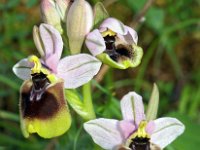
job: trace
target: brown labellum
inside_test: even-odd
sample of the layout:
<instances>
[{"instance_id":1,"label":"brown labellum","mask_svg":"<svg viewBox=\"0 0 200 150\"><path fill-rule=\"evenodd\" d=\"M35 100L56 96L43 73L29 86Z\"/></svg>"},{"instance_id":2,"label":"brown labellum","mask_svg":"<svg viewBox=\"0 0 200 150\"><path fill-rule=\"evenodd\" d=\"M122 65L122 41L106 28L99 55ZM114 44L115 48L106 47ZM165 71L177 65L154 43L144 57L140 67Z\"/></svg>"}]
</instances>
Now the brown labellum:
<instances>
[{"instance_id":1,"label":"brown labellum","mask_svg":"<svg viewBox=\"0 0 200 150\"><path fill-rule=\"evenodd\" d=\"M132 46L127 44L127 43L116 36L111 36L107 35L104 39L106 46L106 50L105 52L109 55L111 59L117 62L119 62L127 59L131 59L133 58L133 54L132 53L133 49Z\"/></svg>"},{"instance_id":2,"label":"brown labellum","mask_svg":"<svg viewBox=\"0 0 200 150\"><path fill-rule=\"evenodd\" d=\"M20 94L21 94L20 99L20 108L21 114L23 118L33 119L37 118L38 119L49 119L55 116L58 112L58 111L62 109L62 107L66 107L66 105L64 97L63 84L62 80L56 83L52 84L44 84L44 80L41 80L43 84L40 84L44 86L45 87L38 87L38 84L36 87L36 82L32 82L32 80L28 80L23 83Z\"/></svg>"}]
</instances>

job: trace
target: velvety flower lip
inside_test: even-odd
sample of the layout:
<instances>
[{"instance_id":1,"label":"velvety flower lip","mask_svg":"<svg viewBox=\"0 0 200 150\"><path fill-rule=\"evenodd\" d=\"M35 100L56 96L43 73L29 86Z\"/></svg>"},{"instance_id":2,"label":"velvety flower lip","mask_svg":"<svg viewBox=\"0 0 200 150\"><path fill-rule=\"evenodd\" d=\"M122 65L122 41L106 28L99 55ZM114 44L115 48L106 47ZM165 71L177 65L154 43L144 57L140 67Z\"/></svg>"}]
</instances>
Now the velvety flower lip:
<instances>
[{"instance_id":1,"label":"velvety flower lip","mask_svg":"<svg viewBox=\"0 0 200 150\"><path fill-rule=\"evenodd\" d=\"M40 62L42 65L43 69L48 71L55 75L56 77L61 78L65 81L65 88L76 88L86 83L93 78L93 76L97 74L100 68L101 64L99 60L92 56L87 54L81 54L70 56L65 57L61 59L60 60L63 48L63 44L61 36L57 30L52 26L47 24L41 24L38 29L35 25L33 32L34 41L37 48L41 56ZM21 60L13 67L13 71L17 76L23 80L27 80L31 78L30 72L34 64L27 59L26 58Z\"/></svg>"},{"instance_id":2,"label":"velvety flower lip","mask_svg":"<svg viewBox=\"0 0 200 150\"><path fill-rule=\"evenodd\" d=\"M106 119L102 118L89 121L84 124L84 129L91 135L94 142L102 147L102 148L107 149L117 150L121 148L131 149L135 146L136 150L142 140L143 143L146 142L146 144L141 146L150 147L157 147L158 149L162 149L172 142L174 140L181 134L182 134L185 128L183 124L178 120L174 118L167 117L161 118L147 122L145 119L144 108L141 96L134 92L130 92L122 98L121 102L121 108L122 112L123 120L120 121L112 119Z\"/></svg>"},{"instance_id":3,"label":"velvety flower lip","mask_svg":"<svg viewBox=\"0 0 200 150\"><path fill-rule=\"evenodd\" d=\"M137 32L131 28L125 25L121 22L118 20L114 18L106 18L102 23L99 28L100 29L95 29L87 35L86 40L86 45L90 52L104 63L116 68L123 69L125 69L129 67L135 67L139 65L142 57L143 55L143 51L138 45L137 47L138 37Z\"/></svg>"},{"instance_id":4,"label":"velvety flower lip","mask_svg":"<svg viewBox=\"0 0 200 150\"><path fill-rule=\"evenodd\" d=\"M21 87L20 92L20 119L21 127L23 135L27 138L30 134L35 133L44 138L50 138L62 135L63 134L68 130L71 125L71 116L66 103L64 92L64 83L62 79L58 79L57 81L53 83L49 82L47 77L44 75L42 78L41 73L37 73L33 76L33 80L25 80Z\"/></svg>"}]
</instances>

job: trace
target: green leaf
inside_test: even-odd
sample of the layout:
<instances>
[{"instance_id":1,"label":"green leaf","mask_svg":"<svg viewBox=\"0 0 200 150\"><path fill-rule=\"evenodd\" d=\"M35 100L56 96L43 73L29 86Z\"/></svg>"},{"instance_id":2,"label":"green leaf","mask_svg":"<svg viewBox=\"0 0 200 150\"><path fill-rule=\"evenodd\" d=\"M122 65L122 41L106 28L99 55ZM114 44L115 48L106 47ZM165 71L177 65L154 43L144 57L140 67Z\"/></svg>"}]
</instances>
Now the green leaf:
<instances>
[{"instance_id":1,"label":"green leaf","mask_svg":"<svg viewBox=\"0 0 200 150\"><path fill-rule=\"evenodd\" d=\"M159 100L159 91L157 86L154 82L154 84L150 100L148 106L146 116L148 121L156 119L158 110Z\"/></svg>"},{"instance_id":2,"label":"green leaf","mask_svg":"<svg viewBox=\"0 0 200 150\"><path fill-rule=\"evenodd\" d=\"M98 28L98 27L102 22L103 20L109 17L109 15L105 8L101 2L100 2L96 3L96 4L94 8L94 17L95 15L94 23L94 27L97 28Z\"/></svg>"},{"instance_id":3,"label":"green leaf","mask_svg":"<svg viewBox=\"0 0 200 150\"><path fill-rule=\"evenodd\" d=\"M87 89L87 85L86 83L83 87L83 98L80 98L78 94L75 90L65 90L65 95L67 100L71 107L75 110L77 114L81 116L84 120L90 120L96 118L94 113L93 110L92 103L91 105L92 101L90 104L90 100L91 100L89 95L88 94Z\"/></svg>"},{"instance_id":4,"label":"green leaf","mask_svg":"<svg viewBox=\"0 0 200 150\"><path fill-rule=\"evenodd\" d=\"M16 114L9 112L1 110L0 111L0 118L6 119L14 121L19 122L19 116Z\"/></svg>"},{"instance_id":5,"label":"green leaf","mask_svg":"<svg viewBox=\"0 0 200 150\"><path fill-rule=\"evenodd\" d=\"M67 100L67 101L74 110L81 116L85 116L86 114L85 110L84 109L84 105L82 101L80 99L77 93L73 90L65 90L65 96Z\"/></svg>"}]
</instances>

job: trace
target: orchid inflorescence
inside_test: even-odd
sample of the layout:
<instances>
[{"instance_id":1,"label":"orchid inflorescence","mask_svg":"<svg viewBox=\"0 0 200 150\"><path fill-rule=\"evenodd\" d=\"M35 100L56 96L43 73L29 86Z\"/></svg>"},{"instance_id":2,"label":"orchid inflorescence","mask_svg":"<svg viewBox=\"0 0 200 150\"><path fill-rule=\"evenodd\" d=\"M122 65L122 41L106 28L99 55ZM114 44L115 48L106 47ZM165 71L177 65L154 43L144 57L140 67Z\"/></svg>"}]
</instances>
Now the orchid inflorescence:
<instances>
[{"instance_id":1,"label":"orchid inflorescence","mask_svg":"<svg viewBox=\"0 0 200 150\"><path fill-rule=\"evenodd\" d=\"M141 62L143 54L142 48L137 45L138 41L138 36L135 30L125 25L120 21L114 18L110 17L101 3L97 3L93 9L87 1L83 0L41 0L41 12L44 23L33 27L33 36L34 42L40 56L31 55L21 60L13 66L13 71L20 79L24 80L20 90L20 112L21 128L24 136L29 138L29 134L35 133L44 138L50 138L62 135L70 128L72 119L67 103L68 102L71 106L85 121L84 128L91 136L95 143L105 149L129 149L136 150L163 149L184 131L184 126L181 122L174 118L167 117L156 119L159 98L157 86L155 85L146 115L145 116L142 97L135 92L131 92L124 96L121 101L121 108L123 120L119 121L114 119L104 119L106 118L95 119L95 115L91 99L91 90L88 82L99 72L102 63L114 68L121 69L126 69L132 67L137 67ZM73 89L83 86L83 101ZM69 55L62 57L63 45ZM90 53L81 53L81 51L86 51L87 48Z\"/></svg>"}]
</instances>

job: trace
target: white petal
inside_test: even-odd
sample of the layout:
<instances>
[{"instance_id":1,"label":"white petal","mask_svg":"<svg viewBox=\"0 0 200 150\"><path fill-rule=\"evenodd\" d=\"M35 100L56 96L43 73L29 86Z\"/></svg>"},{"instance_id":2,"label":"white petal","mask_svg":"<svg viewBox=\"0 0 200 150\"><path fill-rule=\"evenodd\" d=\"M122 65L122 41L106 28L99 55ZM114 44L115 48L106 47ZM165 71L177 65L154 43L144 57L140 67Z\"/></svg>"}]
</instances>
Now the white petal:
<instances>
[{"instance_id":1,"label":"white petal","mask_svg":"<svg viewBox=\"0 0 200 150\"><path fill-rule=\"evenodd\" d=\"M91 121L84 123L84 129L91 135L94 142L100 146L105 149L115 149L120 145L122 144L123 140L119 131L118 132L118 127L119 121L117 120L111 119L107 119L102 118L98 119L92 120Z\"/></svg>"},{"instance_id":2,"label":"white petal","mask_svg":"<svg viewBox=\"0 0 200 150\"><path fill-rule=\"evenodd\" d=\"M141 96L134 92L129 92L128 94L123 97L120 103L121 105L121 109L124 120L134 120L137 125L141 122L140 121L145 119L144 108L142 98Z\"/></svg>"},{"instance_id":3,"label":"white petal","mask_svg":"<svg viewBox=\"0 0 200 150\"><path fill-rule=\"evenodd\" d=\"M164 118L160 118L156 120L154 120L155 125L155 129L152 135L151 136L151 142L157 145L162 149L168 145L173 141L181 134L182 134L185 128L185 126L178 120L174 118L166 117Z\"/></svg>"},{"instance_id":4,"label":"white petal","mask_svg":"<svg viewBox=\"0 0 200 150\"><path fill-rule=\"evenodd\" d=\"M30 70L33 66L32 62L31 64L27 59L23 59L21 60L16 64L13 66L13 71L17 77L18 77L23 80L27 80L31 78L31 70Z\"/></svg>"},{"instance_id":5,"label":"white petal","mask_svg":"<svg viewBox=\"0 0 200 150\"><path fill-rule=\"evenodd\" d=\"M65 88L76 88L86 83L92 79L98 72L101 66L101 62L99 60L92 56L87 54L79 54L77 55L69 56L62 59L60 61L57 68L57 75L65 80Z\"/></svg>"},{"instance_id":6,"label":"white petal","mask_svg":"<svg viewBox=\"0 0 200 150\"><path fill-rule=\"evenodd\" d=\"M105 42L102 36L99 31L100 30L95 29L95 30L89 33L86 38L86 45L89 50L92 54L94 56L95 56L102 53L104 50L105 52L106 47Z\"/></svg>"},{"instance_id":7,"label":"white petal","mask_svg":"<svg viewBox=\"0 0 200 150\"><path fill-rule=\"evenodd\" d=\"M118 20L114 18L106 18L108 19L104 20L102 24L100 25L100 29L101 31L105 31L106 28L107 30L107 28L115 32L116 33L123 35L126 35L127 33L128 32L123 23Z\"/></svg>"},{"instance_id":8,"label":"white petal","mask_svg":"<svg viewBox=\"0 0 200 150\"><path fill-rule=\"evenodd\" d=\"M138 36L136 31L133 29L127 26L124 27L128 30L128 34L126 36L125 34L125 39L128 43L133 44L134 42L137 46L138 39Z\"/></svg>"}]
</instances>

